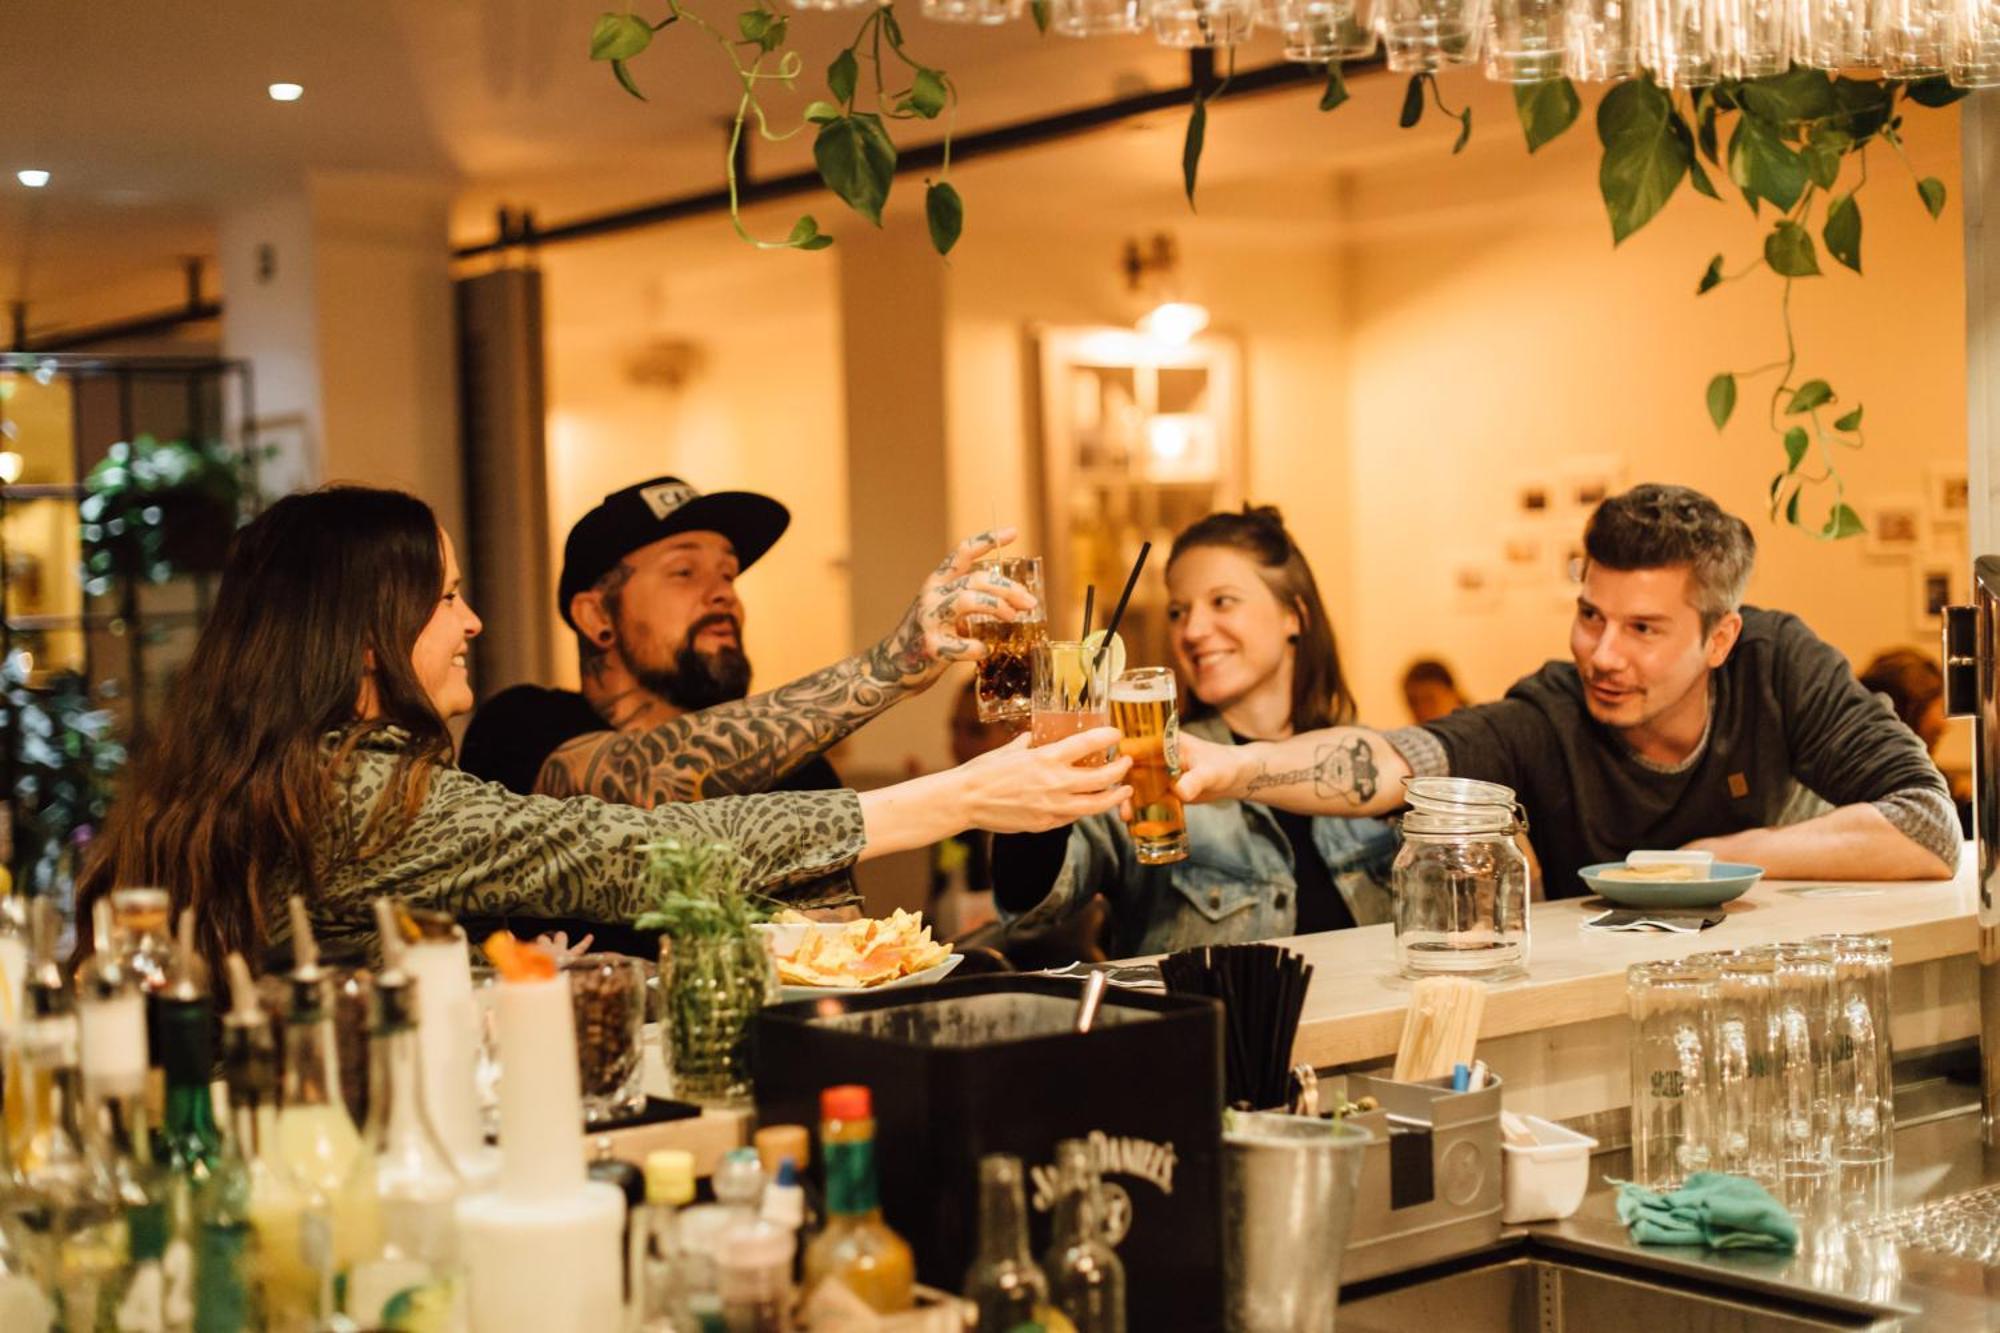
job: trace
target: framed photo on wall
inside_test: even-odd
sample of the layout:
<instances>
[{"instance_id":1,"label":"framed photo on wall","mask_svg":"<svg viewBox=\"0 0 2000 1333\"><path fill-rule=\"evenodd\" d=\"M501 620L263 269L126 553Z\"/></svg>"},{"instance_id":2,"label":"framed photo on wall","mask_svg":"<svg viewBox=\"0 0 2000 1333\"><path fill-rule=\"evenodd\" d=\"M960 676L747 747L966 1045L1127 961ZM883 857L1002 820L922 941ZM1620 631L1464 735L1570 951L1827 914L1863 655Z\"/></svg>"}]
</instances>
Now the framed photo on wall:
<instances>
[{"instance_id":1,"label":"framed photo on wall","mask_svg":"<svg viewBox=\"0 0 2000 1333\"><path fill-rule=\"evenodd\" d=\"M1962 563L1924 558L1912 565L1912 630L1925 638L1937 635L1941 631L1944 607L1964 602L1967 580L1961 572Z\"/></svg>"},{"instance_id":2,"label":"framed photo on wall","mask_svg":"<svg viewBox=\"0 0 2000 1333\"><path fill-rule=\"evenodd\" d=\"M1862 514L1865 530L1863 535L1864 551L1872 557L1895 559L1908 558L1919 553L1924 537L1925 504L1920 496L1884 497L1869 504Z\"/></svg>"}]
</instances>

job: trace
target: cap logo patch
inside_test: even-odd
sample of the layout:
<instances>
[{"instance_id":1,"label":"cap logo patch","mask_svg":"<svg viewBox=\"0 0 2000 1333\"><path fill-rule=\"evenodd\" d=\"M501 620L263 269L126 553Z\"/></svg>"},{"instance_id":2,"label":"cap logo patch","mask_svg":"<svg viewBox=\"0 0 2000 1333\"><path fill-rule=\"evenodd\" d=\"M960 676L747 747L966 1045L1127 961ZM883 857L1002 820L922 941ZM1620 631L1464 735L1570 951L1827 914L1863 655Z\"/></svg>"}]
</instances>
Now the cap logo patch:
<instances>
[{"instance_id":1,"label":"cap logo patch","mask_svg":"<svg viewBox=\"0 0 2000 1333\"><path fill-rule=\"evenodd\" d=\"M665 483L642 488L639 493L657 520L664 520L673 512L698 496L699 492L693 486L677 483Z\"/></svg>"}]
</instances>

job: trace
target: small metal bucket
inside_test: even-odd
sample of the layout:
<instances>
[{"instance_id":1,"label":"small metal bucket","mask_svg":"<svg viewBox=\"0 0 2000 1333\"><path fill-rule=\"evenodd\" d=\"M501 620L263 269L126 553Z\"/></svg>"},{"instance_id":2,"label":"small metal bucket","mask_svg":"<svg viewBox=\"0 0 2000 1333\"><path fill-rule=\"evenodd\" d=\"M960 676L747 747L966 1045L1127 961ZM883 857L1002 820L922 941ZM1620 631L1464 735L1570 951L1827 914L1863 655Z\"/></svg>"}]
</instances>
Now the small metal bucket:
<instances>
[{"instance_id":1,"label":"small metal bucket","mask_svg":"<svg viewBox=\"0 0 2000 1333\"><path fill-rule=\"evenodd\" d=\"M1277 1113L1232 1113L1223 1134L1225 1326L1232 1333L1330 1333L1334 1329L1342 1260L1365 1146L1373 1139L1368 1130L1341 1122Z\"/></svg>"}]
</instances>

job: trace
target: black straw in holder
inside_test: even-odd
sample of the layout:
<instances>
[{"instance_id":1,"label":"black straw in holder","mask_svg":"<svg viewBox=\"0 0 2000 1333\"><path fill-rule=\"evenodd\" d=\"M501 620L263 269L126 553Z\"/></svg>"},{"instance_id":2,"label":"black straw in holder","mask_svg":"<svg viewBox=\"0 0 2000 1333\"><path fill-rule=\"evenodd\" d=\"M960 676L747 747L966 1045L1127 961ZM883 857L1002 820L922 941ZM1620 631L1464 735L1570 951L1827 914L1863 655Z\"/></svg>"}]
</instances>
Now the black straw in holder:
<instances>
[{"instance_id":1,"label":"black straw in holder","mask_svg":"<svg viewBox=\"0 0 2000 1333\"><path fill-rule=\"evenodd\" d=\"M1223 1003L1226 1104L1253 1109L1283 1108L1290 1095L1291 1055L1312 970L1299 955L1274 946L1255 944L1239 946L1212 946L1183 951L1164 958L1159 966L1169 993L1213 998Z\"/></svg>"},{"instance_id":2,"label":"black straw in holder","mask_svg":"<svg viewBox=\"0 0 2000 1333\"><path fill-rule=\"evenodd\" d=\"M1095 589L1094 584L1088 584L1086 588L1086 598L1083 611L1081 629L1079 633L1079 642L1087 640L1090 634L1093 616Z\"/></svg>"}]
</instances>

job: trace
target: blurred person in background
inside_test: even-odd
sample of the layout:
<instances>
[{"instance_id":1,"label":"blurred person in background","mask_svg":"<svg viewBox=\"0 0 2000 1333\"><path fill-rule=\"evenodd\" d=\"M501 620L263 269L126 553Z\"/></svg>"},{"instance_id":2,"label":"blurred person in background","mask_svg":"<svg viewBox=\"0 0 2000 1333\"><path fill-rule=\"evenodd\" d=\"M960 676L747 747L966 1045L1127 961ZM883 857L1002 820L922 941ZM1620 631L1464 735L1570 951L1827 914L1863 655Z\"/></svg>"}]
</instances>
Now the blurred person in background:
<instances>
[{"instance_id":1,"label":"blurred person in background","mask_svg":"<svg viewBox=\"0 0 2000 1333\"><path fill-rule=\"evenodd\" d=\"M1920 739L1935 760L1947 730L1943 675L1935 659L1916 649L1900 648L1880 652L1857 676L1864 687L1886 699L1895 713ZM1973 837L1971 779L1969 770L1947 770L1940 766L1949 783L1965 837Z\"/></svg>"},{"instance_id":2,"label":"blurred person in background","mask_svg":"<svg viewBox=\"0 0 2000 1333\"><path fill-rule=\"evenodd\" d=\"M1449 667L1441 661L1433 658L1422 658L1411 663L1402 680L1402 689L1412 723L1422 724L1469 706L1471 702L1460 689Z\"/></svg>"},{"instance_id":3,"label":"blurred person in background","mask_svg":"<svg viewBox=\"0 0 2000 1333\"><path fill-rule=\"evenodd\" d=\"M995 902L1016 929L1042 929L1102 902L1109 906L1110 954L1119 957L1329 930L1390 919L1389 867L1399 846L1395 831L1378 819L1296 815L1254 802L1231 801L1187 808L1190 856L1169 865L1140 865L1128 827L1115 811L1035 836L995 838ZM1176 537L1166 567L1170 640L1183 688L1181 733L1225 747L1246 741L1273 740L1353 720L1354 706L1345 682L1331 624L1310 567L1273 506L1247 507L1241 512L1210 514Z\"/></svg>"},{"instance_id":4,"label":"blurred person in background","mask_svg":"<svg viewBox=\"0 0 2000 1333\"><path fill-rule=\"evenodd\" d=\"M946 838L932 845L926 914L938 939L957 938L994 920L991 836L983 831L969 830ZM974 680L969 677L956 696L950 720L950 748L953 765L961 764L1008 743L1013 733L1004 723L979 721Z\"/></svg>"}]
</instances>

